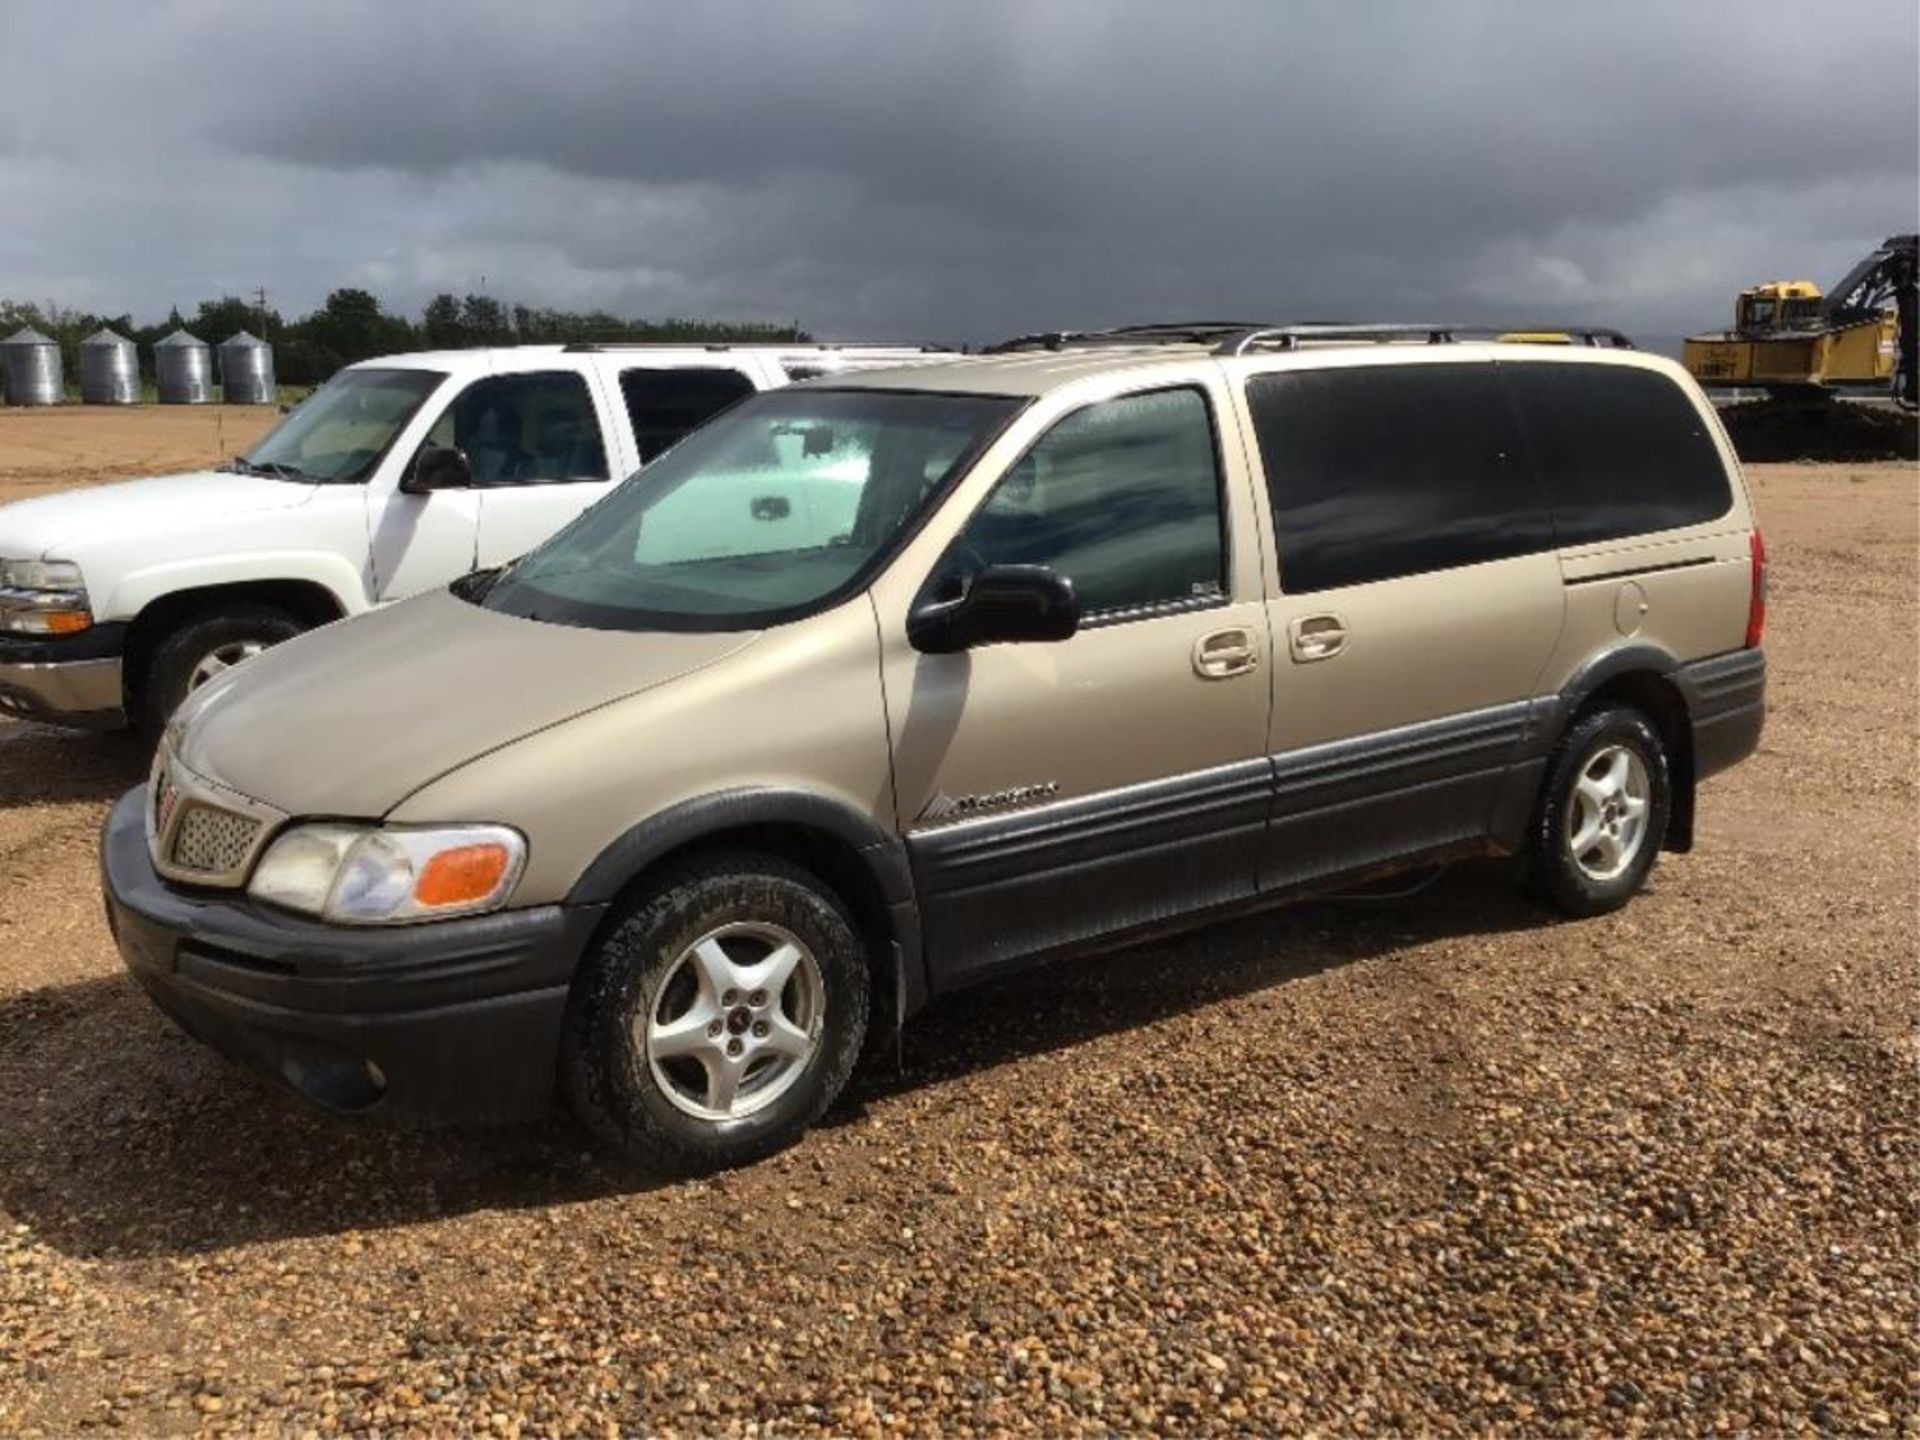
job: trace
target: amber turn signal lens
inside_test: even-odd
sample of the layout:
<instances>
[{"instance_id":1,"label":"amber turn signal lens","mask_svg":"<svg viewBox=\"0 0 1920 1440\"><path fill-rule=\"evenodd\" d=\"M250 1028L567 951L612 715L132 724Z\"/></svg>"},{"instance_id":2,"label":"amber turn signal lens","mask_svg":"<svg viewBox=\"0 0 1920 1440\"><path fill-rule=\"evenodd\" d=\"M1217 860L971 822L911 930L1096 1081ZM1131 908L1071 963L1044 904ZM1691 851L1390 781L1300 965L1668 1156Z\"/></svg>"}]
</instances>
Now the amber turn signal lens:
<instances>
[{"instance_id":1,"label":"amber turn signal lens","mask_svg":"<svg viewBox=\"0 0 1920 1440\"><path fill-rule=\"evenodd\" d=\"M88 613L81 611L55 611L46 613L45 620L47 632L53 634L72 634L82 632L92 627L92 618Z\"/></svg>"},{"instance_id":2,"label":"amber turn signal lens","mask_svg":"<svg viewBox=\"0 0 1920 1440\"><path fill-rule=\"evenodd\" d=\"M504 878L511 861L506 847L498 844L480 844L449 849L433 856L424 867L415 886L414 900L419 906L436 908L470 903L490 897Z\"/></svg>"}]
</instances>

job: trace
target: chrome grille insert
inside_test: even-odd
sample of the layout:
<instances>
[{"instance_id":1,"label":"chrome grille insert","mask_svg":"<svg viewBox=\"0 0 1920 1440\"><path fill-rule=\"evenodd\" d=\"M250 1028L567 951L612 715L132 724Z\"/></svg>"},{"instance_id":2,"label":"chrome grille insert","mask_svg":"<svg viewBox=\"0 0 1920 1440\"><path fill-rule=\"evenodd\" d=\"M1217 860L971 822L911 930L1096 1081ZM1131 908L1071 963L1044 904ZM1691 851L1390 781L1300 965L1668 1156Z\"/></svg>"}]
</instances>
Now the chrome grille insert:
<instances>
[{"instance_id":1,"label":"chrome grille insert","mask_svg":"<svg viewBox=\"0 0 1920 1440\"><path fill-rule=\"evenodd\" d=\"M223 875L239 870L248 858L261 825L257 819L203 804L190 804L181 816L171 842L171 861L178 870L210 875Z\"/></svg>"},{"instance_id":2,"label":"chrome grille insert","mask_svg":"<svg viewBox=\"0 0 1920 1440\"><path fill-rule=\"evenodd\" d=\"M170 777L163 766L158 768L153 782L152 799L151 832L154 836L165 834L171 821L178 794Z\"/></svg>"}]
</instances>

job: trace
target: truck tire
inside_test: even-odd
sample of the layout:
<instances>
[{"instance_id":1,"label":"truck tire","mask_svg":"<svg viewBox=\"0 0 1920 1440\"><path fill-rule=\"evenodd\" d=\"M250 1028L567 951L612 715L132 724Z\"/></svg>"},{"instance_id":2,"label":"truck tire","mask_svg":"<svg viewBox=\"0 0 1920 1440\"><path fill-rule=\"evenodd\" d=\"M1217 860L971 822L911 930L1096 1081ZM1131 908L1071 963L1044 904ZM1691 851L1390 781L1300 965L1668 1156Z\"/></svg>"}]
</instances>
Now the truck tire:
<instances>
[{"instance_id":1,"label":"truck tire","mask_svg":"<svg viewBox=\"0 0 1920 1440\"><path fill-rule=\"evenodd\" d=\"M867 962L857 928L838 898L811 873L771 855L733 851L678 866L620 910L584 962L570 998L562 1043L561 1082L573 1111L608 1148L632 1164L657 1174L695 1175L746 1164L791 1145L823 1114L845 1085L861 1052L870 1004Z\"/></svg>"},{"instance_id":2,"label":"truck tire","mask_svg":"<svg viewBox=\"0 0 1920 1440\"><path fill-rule=\"evenodd\" d=\"M150 739L157 739L176 710L194 689L221 671L302 632L307 626L293 614L272 606L250 602L197 613L166 635L154 650L145 672L140 698L140 726Z\"/></svg>"},{"instance_id":3,"label":"truck tire","mask_svg":"<svg viewBox=\"0 0 1920 1440\"><path fill-rule=\"evenodd\" d=\"M1533 889L1572 917L1589 917L1619 909L1642 886L1661 849L1673 801L1669 761L1657 729L1639 710L1623 705L1609 705L1578 718L1556 748L1548 770L1527 855L1527 873Z\"/></svg>"}]
</instances>

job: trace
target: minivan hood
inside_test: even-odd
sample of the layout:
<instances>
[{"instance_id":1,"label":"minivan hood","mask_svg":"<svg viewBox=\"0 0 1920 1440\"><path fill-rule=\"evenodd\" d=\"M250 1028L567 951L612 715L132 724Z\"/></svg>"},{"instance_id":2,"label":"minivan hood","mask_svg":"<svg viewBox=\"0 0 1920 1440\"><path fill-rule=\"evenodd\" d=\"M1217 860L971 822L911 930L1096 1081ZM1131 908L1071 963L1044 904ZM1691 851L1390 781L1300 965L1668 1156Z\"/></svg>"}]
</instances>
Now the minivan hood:
<instances>
[{"instance_id":1,"label":"minivan hood","mask_svg":"<svg viewBox=\"0 0 1920 1440\"><path fill-rule=\"evenodd\" d=\"M65 490L0 506L0 557L15 559L71 559L60 552L74 544L146 535L188 527L205 527L209 517L227 519L237 515L296 506L311 501L319 486L220 471L202 471Z\"/></svg>"},{"instance_id":2,"label":"minivan hood","mask_svg":"<svg viewBox=\"0 0 1920 1440\"><path fill-rule=\"evenodd\" d=\"M758 633L642 633L585 629L522 619L479 608L443 590L310 632L248 661L195 695L183 709L177 754L192 771L293 815L378 818L418 789L478 756L537 731L713 663L751 643Z\"/></svg>"}]
</instances>

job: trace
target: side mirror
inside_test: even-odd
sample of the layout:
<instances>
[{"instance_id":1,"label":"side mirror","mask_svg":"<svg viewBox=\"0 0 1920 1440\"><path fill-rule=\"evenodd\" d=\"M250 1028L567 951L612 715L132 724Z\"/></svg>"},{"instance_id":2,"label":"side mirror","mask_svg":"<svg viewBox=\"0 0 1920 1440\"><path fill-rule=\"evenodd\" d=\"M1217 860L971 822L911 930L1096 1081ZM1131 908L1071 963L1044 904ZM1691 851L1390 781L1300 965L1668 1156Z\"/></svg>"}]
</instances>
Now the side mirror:
<instances>
[{"instance_id":1,"label":"side mirror","mask_svg":"<svg viewBox=\"0 0 1920 1440\"><path fill-rule=\"evenodd\" d=\"M401 482L400 489L408 494L422 494L437 490L472 488L474 481L469 459L463 451L450 447L428 446L420 451L410 472Z\"/></svg>"},{"instance_id":2,"label":"side mirror","mask_svg":"<svg viewBox=\"0 0 1920 1440\"><path fill-rule=\"evenodd\" d=\"M974 575L958 599L920 604L908 617L908 641L922 653L948 654L987 644L1017 642L1055 642L1068 639L1078 631L1081 609L1071 581L1046 567L1029 565L991 566Z\"/></svg>"}]
</instances>

